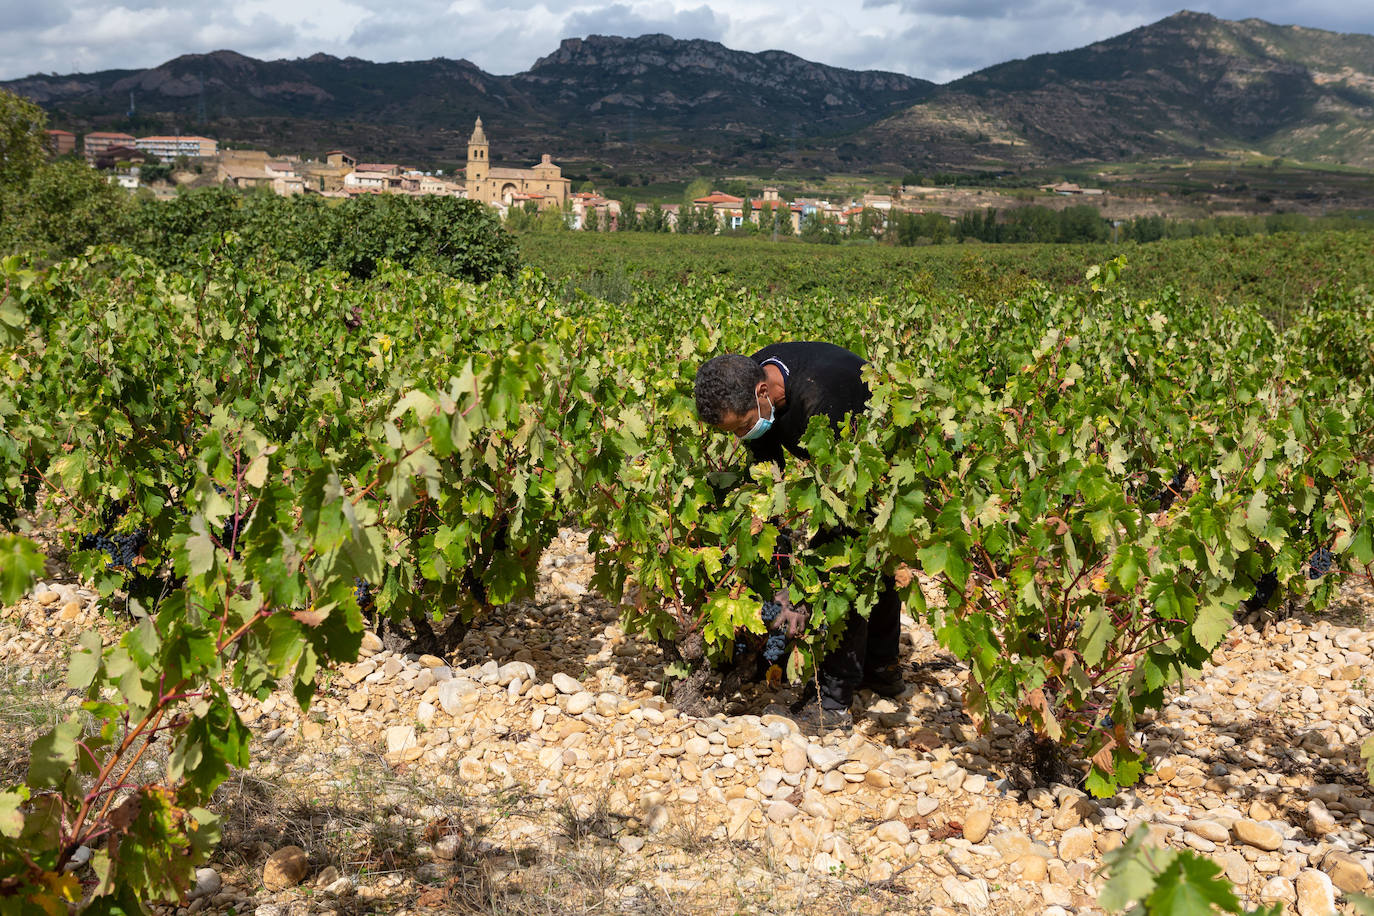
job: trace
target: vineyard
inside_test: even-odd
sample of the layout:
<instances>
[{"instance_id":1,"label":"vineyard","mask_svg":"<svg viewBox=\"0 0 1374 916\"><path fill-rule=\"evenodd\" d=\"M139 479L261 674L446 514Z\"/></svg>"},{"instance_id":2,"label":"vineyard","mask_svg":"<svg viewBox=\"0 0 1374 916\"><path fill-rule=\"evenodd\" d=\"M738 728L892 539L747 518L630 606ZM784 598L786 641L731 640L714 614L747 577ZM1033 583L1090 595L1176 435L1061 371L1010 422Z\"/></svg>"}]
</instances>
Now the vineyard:
<instances>
[{"instance_id":1,"label":"vineyard","mask_svg":"<svg viewBox=\"0 0 1374 916\"><path fill-rule=\"evenodd\" d=\"M33 525L49 526L43 549L92 590L104 621L74 636L66 687L84 700L37 740L0 800L0 903L19 912L138 911L149 901L186 899L222 835L216 790L251 763L254 729L240 714L286 685L304 713L336 674L379 651L461 668L492 621L508 622L536 599L550 547L584 537L590 587L657 673L647 694L585 704L522 660L480 674L514 699L551 702L561 721L614 719L623 700L646 721L716 722L743 697L804 690L853 613L867 615L888 575L937 656L967 674L945 693L987 758L1004 753L1003 790L1029 798L1053 785L1082 791L1070 799L1122 800L1161 775L1147 737L1173 695L1225 654L1236 616L1318 615L1345 587L1374 575L1374 304L1366 233L1158 244L1140 255L1043 249L1014 273L991 256L947 256L886 283L880 255L854 254L844 275L787 264L774 283L665 265L621 272L613 298L590 295L589 266L499 272L482 284L455 278L432 250L404 268L379 251L363 271L316 257L281 260L234 254L235 236L157 260L109 247L51 264L5 258L0 316L0 599L15 603L46 570ZM711 356L791 339L832 341L866 356L869 412L836 429L816 420L805 438L809 460L749 466L740 443L699 423L691 396L695 368ZM793 771L784 723L753 719L788 762L740 826L740 842L770 837L782 803L796 815L834 772L870 778L816 745ZM765 599L778 587L778 554L786 552L791 601L809 608L810 625L773 667L762 661ZM1357 743L1326 747L1345 787L1328 804L1355 825L1372 808ZM1193 888L1214 874L1126 845L1125 872ZM881 819L896 850L946 839L901 799ZM833 840L824 860L890 889L899 874L889 854L850 863ZM1363 674L1333 679L1367 710ZM1367 876L1369 832L1348 856ZM911 766L870 785L928 778ZM1293 254L1304 270L1272 270Z\"/></svg>"},{"instance_id":2,"label":"vineyard","mask_svg":"<svg viewBox=\"0 0 1374 916\"><path fill-rule=\"evenodd\" d=\"M981 300L1014 298L1040 283L1057 289L1082 287L1086 266L1126 254L1132 267L1118 279L1119 292L1137 298L1154 298L1171 289L1186 301L1258 305L1263 312L1282 326L1289 309L1320 295L1342 296L1347 288L1367 285L1371 242L1367 231L1238 238L1204 238L1137 244L943 244L904 248L874 244L823 245L783 239L775 243L762 236L726 237L632 233L531 233L520 236L521 248L529 263L545 272L563 290L576 289L617 300L642 287L689 280L718 281L762 296L892 297L895 293L930 298L954 294Z\"/></svg>"}]
</instances>

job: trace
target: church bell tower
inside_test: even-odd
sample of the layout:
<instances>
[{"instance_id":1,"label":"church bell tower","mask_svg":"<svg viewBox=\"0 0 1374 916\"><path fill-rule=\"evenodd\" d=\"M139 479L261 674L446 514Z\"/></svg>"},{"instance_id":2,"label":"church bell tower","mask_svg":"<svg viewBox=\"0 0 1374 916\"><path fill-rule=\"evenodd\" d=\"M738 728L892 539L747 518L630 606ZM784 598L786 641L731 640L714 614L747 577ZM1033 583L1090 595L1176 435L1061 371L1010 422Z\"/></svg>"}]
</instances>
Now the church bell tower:
<instances>
[{"instance_id":1,"label":"church bell tower","mask_svg":"<svg viewBox=\"0 0 1374 916\"><path fill-rule=\"evenodd\" d=\"M478 117L468 145L468 154L466 174L466 180L469 198L482 199L481 183L487 179L489 164L489 145L484 133L481 118Z\"/></svg>"}]
</instances>

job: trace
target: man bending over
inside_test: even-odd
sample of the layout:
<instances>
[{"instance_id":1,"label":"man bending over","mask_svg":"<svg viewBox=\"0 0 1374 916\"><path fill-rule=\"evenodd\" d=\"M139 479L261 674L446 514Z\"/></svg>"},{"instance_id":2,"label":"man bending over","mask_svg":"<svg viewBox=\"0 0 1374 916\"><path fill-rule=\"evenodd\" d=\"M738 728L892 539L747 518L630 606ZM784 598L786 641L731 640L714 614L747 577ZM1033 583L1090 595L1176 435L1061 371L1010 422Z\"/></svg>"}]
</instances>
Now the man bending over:
<instances>
[{"instance_id":1,"label":"man bending over","mask_svg":"<svg viewBox=\"0 0 1374 916\"><path fill-rule=\"evenodd\" d=\"M782 468L787 451L801 458L808 457L800 441L812 416L824 415L837 427L847 416L864 412L870 393L860 374L865 361L845 348L822 342L786 342L770 345L750 356L727 354L712 358L697 370L694 393L698 415L704 423L742 439L756 461L772 461ZM819 704L813 691L806 691L791 711L800 725L812 731L852 727L851 705L855 689L868 689L885 696L897 696L904 687L898 660L901 606L894 581L889 577L868 619L851 610L839 644L822 660L818 674ZM784 582L777 599L783 608L770 626L793 638L805 631L810 615L805 605L791 606ZM823 543L841 532L822 532L813 543Z\"/></svg>"}]
</instances>

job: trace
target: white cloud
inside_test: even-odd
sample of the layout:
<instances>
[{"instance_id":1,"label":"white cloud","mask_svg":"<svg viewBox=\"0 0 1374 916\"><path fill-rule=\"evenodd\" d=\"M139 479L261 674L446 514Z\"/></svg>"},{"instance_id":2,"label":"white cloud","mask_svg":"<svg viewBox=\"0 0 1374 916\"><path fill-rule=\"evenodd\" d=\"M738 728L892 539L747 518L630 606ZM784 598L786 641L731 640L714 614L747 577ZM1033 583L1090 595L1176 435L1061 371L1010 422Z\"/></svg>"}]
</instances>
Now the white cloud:
<instances>
[{"instance_id":1,"label":"white cloud","mask_svg":"<svg viewBox=\"0 0 1374 916\"><path fill-rule=\"evenodd\" d=\"M1177 0L1135 0L1105 4L1083 0L874 0L836 4L827 0L741 0L728 4L706 0L392 0L386 4L367 4L359 0L250 0L234 5L214 5L192 0L121 0L114 6L94 0L0 0L0 79L42 71L70 72L153 66L181 54L228 48L259 58L302 57L321 51L380 60L467 58L489 72L514 74L555 49L561 39L593 33L633 35L662 31L679 38L708 38L742 50L785 50L819 62L858 69L884 69L944 81L1007 59L1080 46L1162 18L1177 9ZM1374 33L1374 7L1345 0L1310 0L1299 8L1278 0L1206 0L1195 8L1227 18L1255 17L1334 30Z\"/></svg>"}]
</instances>

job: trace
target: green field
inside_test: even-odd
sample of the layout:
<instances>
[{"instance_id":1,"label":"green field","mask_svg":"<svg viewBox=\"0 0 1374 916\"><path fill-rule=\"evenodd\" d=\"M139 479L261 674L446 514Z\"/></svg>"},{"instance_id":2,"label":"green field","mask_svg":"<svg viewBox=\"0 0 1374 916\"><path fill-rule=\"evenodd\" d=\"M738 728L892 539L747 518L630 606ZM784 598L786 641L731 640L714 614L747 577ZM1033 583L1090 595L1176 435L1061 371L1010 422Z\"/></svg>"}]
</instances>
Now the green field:
<instances>
[{"instance_id":1,"label":"green field","mask_svg":"<svg viewBox=\"0 0 1374 916\"><path fill-rule=\"evenodd\" d=\"M759 237L704 237L631 233L605 234L568 232L520 236L522 258L557 282L565 292L579 290L602 298L623 299L639 288L706 280L749 296L800 297L822 293L849 298L957 293L980 301L1016 295L1040 283L1062 291L1081 287L1087 266L1120 255L1127 259L1121 287L1135 295L1154 296L1170 289L1195 302L1255 303L1279 317L1291 306L1322 294L1364 288L1374 282L1374 233L1321 233L1228 239L1212 238L1165 241L1142 245L939 245L905 248L878 245L822 245L790 240L775 242Z\"/></svg>"}]
</instances>

